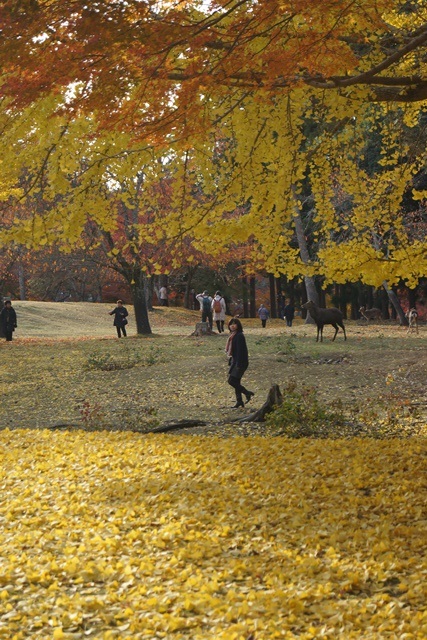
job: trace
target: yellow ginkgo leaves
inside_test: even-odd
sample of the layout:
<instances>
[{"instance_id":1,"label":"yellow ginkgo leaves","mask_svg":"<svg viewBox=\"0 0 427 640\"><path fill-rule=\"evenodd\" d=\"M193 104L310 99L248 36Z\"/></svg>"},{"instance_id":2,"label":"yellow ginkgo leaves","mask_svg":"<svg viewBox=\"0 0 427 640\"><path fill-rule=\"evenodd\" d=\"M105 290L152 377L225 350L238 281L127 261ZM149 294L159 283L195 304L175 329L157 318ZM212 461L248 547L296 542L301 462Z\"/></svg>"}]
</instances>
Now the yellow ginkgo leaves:
<instances>
[{"instance_id":1,"label":"yellow ginkgo leaves","mask_svg":"<svg viewBox=\"0 0 427 640\"><path fill-rule=\"evenodd\" d=\"M297 638L426 638L427 565L426 560L427 526L425 503L427 442L421 439L388 441L295 441L257 438L213 439L100 432L92 433L5 430L1 433L0 578L0 637L21 639L34 638L173 638L190 640Z\"/></svg>"}]
</instances>

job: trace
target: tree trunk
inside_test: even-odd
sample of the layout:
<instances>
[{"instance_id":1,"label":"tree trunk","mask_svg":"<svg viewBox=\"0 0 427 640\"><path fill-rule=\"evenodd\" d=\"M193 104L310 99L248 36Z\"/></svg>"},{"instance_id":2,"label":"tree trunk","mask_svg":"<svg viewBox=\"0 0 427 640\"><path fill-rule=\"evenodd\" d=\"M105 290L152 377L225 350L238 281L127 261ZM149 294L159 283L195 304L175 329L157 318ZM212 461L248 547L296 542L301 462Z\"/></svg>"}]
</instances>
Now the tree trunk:
<instances>
[{"instance_id":1,"label":"tree trunk","mask_svg":"<svg viewBox=\"0 0 427 640\"><path fill-rule=\"evenodd\" d=\"M256 297L255 278L251 277L249 282L250 290L250 316L251 318L255 318L257 314L256 303Z\"/></svg>"},{"instance_id":2,"label":"tree trunk","mask_svg":"<svg viewBox=\"0 0 427 640\"><path fill-rule=\"evenodd\" d=\"M403 310L401 306L398 298L396 294L388 285L387 281L383 281L383 286L387 294L391 304L392 304L400 321L400 325L408 326L408 321Z\"/></svg>"},{"instance_id":3,"label":"tree trunk","mask_svg":"<svg viewBox=\"0 0 427 640\"><path fill-rule=\"evenodd\" d=\"M365 305L365 301L363 301L363 305L361 304L360 306L366 306L366 308L371 308L375 306L380 306L376 304L375 305L374 295L375 297L375 292L374 287L370 286L369 285L367 296L366 305Z\"/></svg>"},{"instance_id":4,"label":"tree trunk","mask_svg":"<svg viewBox=\"0 0 427 640\"><path fill-rule=\"evenodd\" d=\"M20 300L26 301L26 295L25 274L24 269L22 263L18 263L18 278L19 282Z\"/></svg>"},{"instance_id":5,"label":"tree trunk","mask_svg":"<svg viewBox=\"0 0 427 640\"><path fill-rule=\"evenodd\" d=\"M374 298L374 302L372 306L381 309L383 319L388 320L391 318L390 311L390 300L388 296L387 292L384 287L380 287L375 293ZM394 319L396 319L396 314L394 311Z\"/></svg>"},{"instance_id":6,"label":"tree trunk","mask_svg":"<svg viewBox=\"0 0 427 640\"><path fill-rule=\"evenodd\" d=\"M267 399L260 409L257 410L253 413L238 420L240 422L265 422L265 416L283 403L283 397L279 387L277 384L273 384L270 389L268 393Z\"/></svg>"},{"instance_id":7,"label":"tree trunk","mask_svg":"<svg viewBox=\"0 0 427 640\"><path fill-rule=\"evenodd\" d=\"M192 285L193 278L195 273L197 269L197 266L194 267L191 266L187 267L186 287L184 297L184 304L185 308L189 309L194 310L194 291Z\"/></svg>"},{"instance_id":8,"label":"tree trunk","mask_svg":"<svg viewBox=\"0 0 427 640\"><path fill-rule=\"evenodd\" d=\"M247 277L243 275L242 282L242 286L243 308L243 315L244 319L249 317L248 298L248 294Z\"/></svg>"},{"instance_id":9,"label":"tree trunk","mask_svg":"<svg viewBox=\"0 0 427 640\"><path fill-rule=\"evenodd\" d=\"M417 294L417 289L413 289L407 288L408 296L408 309L415 308L416 308Z\"/></svg>"},{"instance_id":10,"label":"tree trunk","mask_svg":"<svg viewBox=\"0 0 427 640\"><path fill-rule=\"evenodd\" d=\"M284 319L283 310L285 305L284 304L283 296L282 291L282 279L280 275L279 277L275 278L276 287L277 303L277 312L275 316L270 316L273 317L278 317L276 318Z\"/></svg>"},{"instance_id":11,"label":"tree trunk","mask_svg":"<svg viewBox=\"0 0 427 640\"><path fill-rule=\"evenodd\" d=\"M347 308L346 293L345 286L341 285L342 284L338 284L335 286L335 290L336 296L338 300L338 304L336 305L342 313L344 319L347 319Z\"/></svg>"},{"instance_id":12,"label":"tree trunk","mask_svg":"<svg viewBox=\"0 0 427 640\"><path fill-rule=\"evenodd\" d=\"M145 296L147 309L149 311L153 311L153 305L154 285L154 281L153 277L148 277L144 275L143 277L144 285Z\"/></svg>"},{"instance_id":13,"label":"tree trunk","mask_svg":"<svg viewBox=\"0 0 427 640\"><path fill-rule=\"evenodd\" d=\"M300 213L295 205L294 219L296 234L301 258L304 264L310 264L310 258ZM319 300L314 277L310 276L305 276L304 279L307 295L307 299L319 304ZM305 324L314 324L314 321L308 312L307 314Z\"/></svg>"},{"instance_id":14,"label":"tree trunk","mask_svg":"<svg viewBox=\"0 0 427 640\"><path fill-rule=\"evenodd\" d=\"M387 281L383 281L382 285L388 296L388 298L392 306L395 310L398 317L401 325L408 326L408 321L400 304L398 298L396 294L388 285ZM379 242L377 237L374 233L372 236L375 249L379 251Z\"/></svg>"},{"instance_id":15,"label":"tree trunk","mask_svg":"<svg viewBox=\"0 0 427 640\"><path fill-rule=\"evenodd\" d=\"M276 318L277 316L276 301L276 294L275 279L273 274L269 274L269 278L270 300L270 317L272 318Z\"/></svg>"},{"instance_id":16,"label":"tree trunk","mask_svg":"<svg viewBox=\"0 0 427 640\"><path fill-rule=\"evenodd\" d=\"M359 308L363 305L359 304L359 284L352 284L350 288L351 304L351 319L356 321L359 317Z\"/></svg>"},{"instance_id":17,"label":"tree trunk","mask_svg":"<svg viewBox=\"0 0 427 640\"><path fill-rule=\"evenodd\" d=\"M142 273L138 279L134 278L130 283L131 293L133 301L136 324L137 330L137 334L146 335L150 335L152 333L148 316L148 312L146 300L146 294L144 284L144 279Z\"/></svg>"},{"instance_id":18,"label":"tree trunk","mask_svg":"<svg viewBox=\"0 0 427 640\"><path fill-rule=\"evenodd\" d=\"M397 313L395 308L391 303L390 305L390 300L388 296L387 292L384 291L384 296L386 297L387 303L386 302L387 311L389 311L389 318L393 320L397 320ZM396 295L397 297L397 291L395 285L394 287L393 285L392 290Z\"/></svg>"}]
</instances>

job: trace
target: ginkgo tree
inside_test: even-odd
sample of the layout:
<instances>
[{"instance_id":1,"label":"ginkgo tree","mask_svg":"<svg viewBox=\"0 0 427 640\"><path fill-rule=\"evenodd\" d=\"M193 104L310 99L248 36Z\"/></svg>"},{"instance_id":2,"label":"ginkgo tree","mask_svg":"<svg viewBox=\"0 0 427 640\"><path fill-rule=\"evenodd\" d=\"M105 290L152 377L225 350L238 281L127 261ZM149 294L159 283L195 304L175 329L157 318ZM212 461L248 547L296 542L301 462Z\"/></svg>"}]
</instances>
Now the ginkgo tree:
<instances>
[{"instance_id":1,"label":"ginkgo tree","mask_svg":"<svg viewBox=\"0 0 427 640\"><path fill-rule=\"evenodd\" d=\"M44 3L33 0L29 2L3 2L0 13L3 105L3 128L9 135L16 118L27 130L27 136L37 136L40 105L49 101L53 126L47 128L26 192L41 190L53 200L71 185L63 176L75 172L74 164L96 148L95 140L127 134L127 152L135 144L174 156L175 186L168 223L170 237L193 237L207 251L214 251L213 225L216 245L251 240L255 256L263 255L269 271L311 277L318 273L336 281L357 278L376 285L403 277L413 284L424 271L424 238L411 241L399 216L400 201L425 161L423 148L399 143L398 137L405 127L415 129L427 95L427 64L423 56L427 33L427 9L396 0L358 0L350 5L340 0L302 0L187 2L176 3L140 1L87 3L82 0ZM111 212L105 205L105 186L98 189L112 147L94 156L76 182L72 197L60 200L48 216L36 217L24 228L14 228L3 239L33 235L36 241L61 233L71 242L76 241L87 215L108 228ZM382 128L381 141L385 163L374 176L365 174L361 162L370 123ZM319 250L314 260L304 244L302 212L307 183L313 200ZM334 208L334 180L352 196L351 219L344 221ZM203 177L203 194L195 206L189 199L192 171ZM212 160L215 144L222 137L233 141L215 165ZM3 181L4 201L16 187L7 168ZM224 213L238 207L245 213L232 221ZM15 168L24 161L20 152L10 165ZM93 121L88 133L84 134L87 118Z\"/></svg>"},{"instance_id":2,"label":"ginkgo tree","mask_svg":"<svg viewBox=\"0 0 427 640\"><path fill-rule=\"evenodd\" d=\"M268 271L283 273L288 276L321 274L329 282L363 281L368 284L388 288L403 278L413 287L426 271L425 232L414 233L408 227L402 203L409 195L421 208L427 193L417 187L417 177L423 170L426 159L423 127L424 109L420 105L404 110L361 102L349 105L347 100L330 100L326 96L321 103L313 92L295 90L268 108L253 99L246 98L241 107L228 113L220 122L223 135L233 136L233 142L223 163L221 184L225 185L232 201L248 203L245 215L239 219L240 228L249 230L253 238L253 262L260 256ZM309 252L303 227L304 205L309 198L311 203L309 213L313 224L316 253ZM377 160L372 168L365 161L370 142L375 135L377 142ZM336 203L338 190L347 194L346 211L342 211ZM314 284L307 277L309 296L316 296Z\"/></svg>"},{"instance_id":3,"label":"ginkgo tree","mask_svg":"<svg viewBox=\"0 0 427 640\"><path fill-rule=\"evenodd\" d=\"M10 117L6 134L0 142L5 169L2 179L7 198L2 204L5 213L20 203L25 203L26 216L4 218L0 235L2 244L18 242L30 249L53 243L68 252L77 247L100 248L104 253L104 262L124 277L132 293L138 333L150 333L146 299L147 278L194 262L195 256L207 253L214 259L224 252L224 243L218 241L217 230L212 227L217 215L218 198L213 195L218 186L209 171L206 152L197 154L189 149L178 152L134 142L126 132L98 131L96 118L85 115L73 118L59 112L60 97L50 96ZM194 251L188 249L189 241Z\"/></svg>"}]
</instances>

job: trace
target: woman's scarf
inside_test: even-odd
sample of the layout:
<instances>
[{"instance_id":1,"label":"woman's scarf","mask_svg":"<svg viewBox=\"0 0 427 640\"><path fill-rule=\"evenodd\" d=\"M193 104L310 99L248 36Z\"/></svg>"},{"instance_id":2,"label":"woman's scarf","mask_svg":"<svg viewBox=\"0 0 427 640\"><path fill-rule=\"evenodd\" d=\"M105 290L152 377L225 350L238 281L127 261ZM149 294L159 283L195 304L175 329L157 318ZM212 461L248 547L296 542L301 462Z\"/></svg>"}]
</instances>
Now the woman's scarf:
<instances>
[{"instance_id":1,"label":"woman's scarf","mask_svg":"<svg viewBox=\"0 0 427 640\"><path fill-rule=\"evenodd\" d=\"M237 332L238 331L232 331L227 339L226 348L225 350L228 357L232 357L233 349L232 341Z\"/></svg>"}]
</instances>

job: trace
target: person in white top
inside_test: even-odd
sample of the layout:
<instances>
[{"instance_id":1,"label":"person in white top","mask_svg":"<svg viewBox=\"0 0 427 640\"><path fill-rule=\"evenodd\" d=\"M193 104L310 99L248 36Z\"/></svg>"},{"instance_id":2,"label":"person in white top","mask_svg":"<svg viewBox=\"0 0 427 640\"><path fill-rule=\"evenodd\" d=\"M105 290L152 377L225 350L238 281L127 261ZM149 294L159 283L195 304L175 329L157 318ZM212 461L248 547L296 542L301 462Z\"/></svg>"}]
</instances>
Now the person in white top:
<instances>
[{"instance_id":1,"label":"person in white top","mask_svg":"<svg viewBox=\"0 0 427 640\"><path fill-rule=\"evenodd\" d=\"M212 301L212 305L211 306L213 314L213 321L215 321L217 328L219 333L224 332L224 326L226 310L226 304L224 299L221 295L220 291L217 291Z\"/></svg>"},{"instance_id":2,"label":"person in white top","mask_svg":"<svg viewBox=\"0 0 427 640\"><path fill-rule=\"evenodd\" d=\"M168 295L167 288L164 286L162 286L159 291L160 303L161 306L168 306Z\"/></svg>"}]
</instances>

